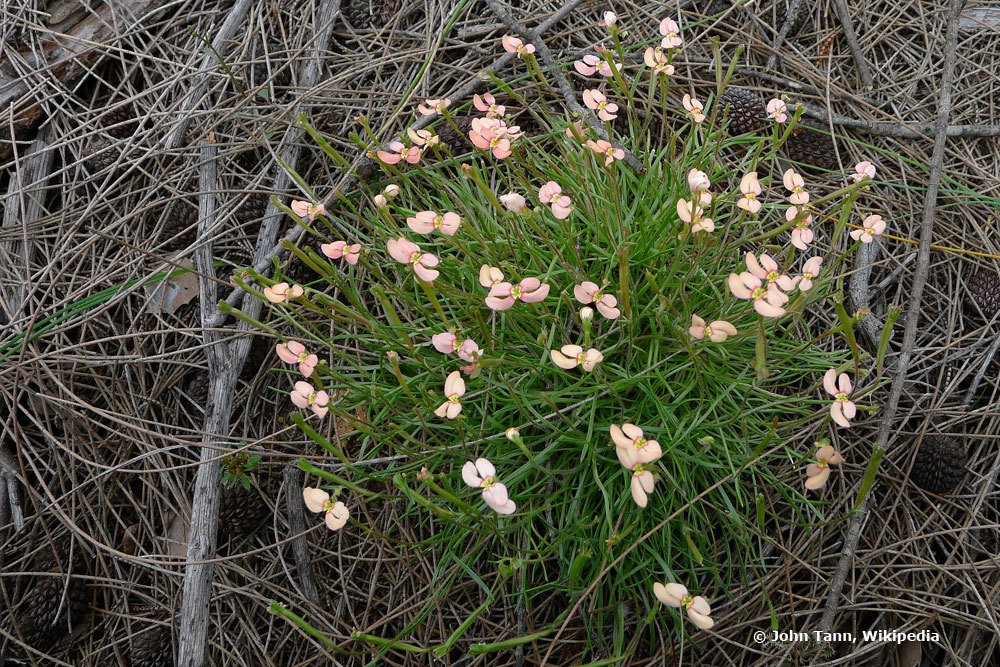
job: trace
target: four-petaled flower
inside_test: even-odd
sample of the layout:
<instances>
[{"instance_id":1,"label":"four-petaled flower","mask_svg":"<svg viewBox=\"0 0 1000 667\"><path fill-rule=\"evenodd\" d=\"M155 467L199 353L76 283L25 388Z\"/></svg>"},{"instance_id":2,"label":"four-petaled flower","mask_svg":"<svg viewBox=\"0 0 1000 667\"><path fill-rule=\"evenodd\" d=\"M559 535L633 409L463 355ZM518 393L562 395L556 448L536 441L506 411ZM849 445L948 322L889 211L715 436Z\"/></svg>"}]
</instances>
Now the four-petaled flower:
<instances>
[{"instance_id":1,"label":"four-petaled flower","mask_svg":"<svg viewBox=\"0 0 1000 667\"><path fill-rule=\"evenodd\" d=\"M792 245L800 250L807 250L814 239L814 233L811 227L813 217L806 208L801 211L795 206L790 206L785 213L786 220L790 222L795 221L791 234L791 241Z\"/></svg>"},{"instance_id":2,"label":"four-petaled flower","mask_svg":"<svg viewBox=\"0 0 1000 667\"><path fill-rule=\"evenodd\" d=\"M413 216L407 218L407 223L410 229L419 234L428 234L436 230L447 236L453 236L458 230L462 222L461 218L456 212L447 212L440 214L434 211L423 211L417 213Z\"/></svg>"},{"instance_id":3,"label":"four-petaled flower","mask_svg":"<svg viewBox=\"0 0 1000 667\"><path fill-rule=\"evenodd\" d=\"M425 116L439 115L443 115L445 111L451 104L451 100L447 98L441 99L428 99L423 103L418 105L418 109L419 113Z\"/></svg>"},{"instance_id":4,"label":"four-petaled flower","mask_svg":"<svg viewBox=\"0 0 1000 667\"><path fill-rule=\"evenodd\" d=\"M325 208L323 204L315 204L310 202L298 200L292 200L290 206L291 210L297 215L304 218L308 218L310 221L314 221L317 215L321 215L325 213Z\"/></svg>"},{"instance_id":5,"label":"four-petaled flower","mask_svg":"<svg viewBox=\"0 0 1000 667\"><path fill-rule=\"evenodd\" d=\"M707 324L703 319L696 315L692 315L692 320L689 332L692 337L699 340L703 339L707 336L712 342L724 342L729 336L737 334L737 329L730 322L723 320L717 320Z\"/></svg>"},{"instance_id":6,"label":"four-petaled flower","mask_svg":"<svg viewBox=\"0 0 1000 667\"><path fill-rule=\"evenodd\" d=\"M855 167L855 173L850 176L856 182L873 179L876 174L876 167L871 162L866 160L858 163Z\"/></svg>"},{"instance_id":7,"label":"four-petaled flower","mask_svg":"<svg viewBox=\"0 0 1000 667\"><path fill-rule=\"evenodd\" d=\"M503 282L504 282L504 275L499 268L485 264L481 266L479 273L479 281L482 286L489 289Z\"/></svg>"},{"instance_id":8,"label":"four-petaled flower","mask_svg":"<svg viewBox=\"0 0 1000 667\"><path fill-rule=\"evenodd\" d=\"M790 168L783 173L783 182L786 189L791 193L788 198L789 202L794 205L803 205L809 203L809 194L805 189L805 185L803 177L792 169Z\"/></svg>"},{"instance_id":9,"label":"four-petaled flower","mask_svg":"<svg viewBox=\"0 0 1000 667\"><path fill-rule=\"evenodd\" d=\"M499 514L508 515L516 512L516 503L509 498L506 486L498 480L495 468L491 462L484 458L479 458L474 462L468 461L463 465L462 476L467 485L474 488L482 489L482 496L487 505Z\"/></svg>"},{"instance_id":10,"label":"four-petaled flower","mask_svg":"<svg viewBox=\"0 0 1000 667\"><path fill-rule=\"evenodd\" d=\"M644 53L644 61L647 67L653 70L655 75L669 76L673 75L675 71L674 66L668 61L668 57L662 47L648 47Z\"/></svg>"},{"instance_id":11,"label":"four-petaled flower","mask_svg":"<svg viewBox=\"0 0 1000 667\"><path fill-rule=\"evenodd\" d=\"M295 383L294 388L290 395L293 404L302 409L310 408L318 417L323 418L328 413L330 398L327 392L322 390L318 391L309 382L299 381Z\"/></svg>"},{"instance_id":12,"label":"four-petaled flower","mask_svg":"<svg viewBox=\"0 0 1000 667\"><path fill-rule=\"evenodd\" d=\"M588 140L586 146L591 150L600 155L603 155L605 159L605 166L611 166L615 160L620 160L624 158L625 154L623 149L616 148L608 141L602 139L597 141Z\"/></svg>"},{"instance_id":13,"label":"four-petaled flower","mask_svg":"<svg viewBox=\"0 0 1000 667\"><path fill-rule=\"evenodd\" d=\"M419 162L421 155L421 149L417 146L406 147L401 141L391 141L388 146L389 151L383 150L377 150L376 154L379 160L386 164L393 165L397 164L402 161L412 164Z\"/></svg>"},{"instance_id":14,"label":"four-petaled flower","mask_svg":"<svg viewBox=\"0 0 1000 667\"><path fill-rule=\"evenodd\" d=\"M515 213L519 213L523 211L527 208L527 201L524 196L514 192L510 192L499 196L499 200L507 210Z\"/></svg>"},{"instance_id":15,"label":"four-petaled flower","mask_svg":"<svg viewBox=\"0 0 1000 667\"><path fill-rule=\"evenodd\" d=\"M748 252L745 257L745 261L748 271L755 276L763 281L775 284L784 291L789 291L795 288L796 282L794 279L781 273L775 260L765 253L761 254L759 259L752 253Z\"/></svg>"},{"instance_id":16,"label":"four-petaled flower","mask_svg":"<svg viewBox=\"0 0 1000 667\"><path fill-rule=\"evenodd\" d=\"M498 105L495 96L490 93L486 93L482 96L478 95L474 95L473 99L473 103L476 109L486 113L487 118L499 118L504 116L506 110L504 105Z\"/></svg>"},{"instance_id":17,"label":"four-petaled flower","mask_svg":"<svg viewBox=\"0 0 1000 667\"><path fill-rule=\"evenodd\" d=\"M550 350L550 356L553 362L562 369L569 370L581 366L585 371L590 372L603 360L603 354L594 348L584 351L582 347L577 345L566 345L557 350Z\"/></svg>"},{"instance_id":18,"label":"four-petaled flower","mask_svg":"<svg viewBox=\"0 0 1000 667\"><path fill-rule=\"evenodd\" d=\"M805 488L812 490L816 490L822 488L828 480L831 471L829 466L841 464L845 459L832 445L825 445L816 452L816 457L817 461L808 465L806 469L806 475Z\"/></svg>"},{"instance_id":19,"label":"four-petaled flower","mask_svg":"<svg viewBox=\"0 0 1000 667\"><path fill-rule=\"evenodd\" d=\"M345 504L341 501L333 502L328 493L319 488L305 487L303 491L303 497L305 504L310 511L316 513L325 513L325 522L328 528L332 531L340 530L348 521L350 513Z\"/></svg>"},{"instance_id":20,"label":"four-petaled flower","mask_svg":"<svg viewBox=\"0 0 1000 667\"><path fill-rule=\"evenodd\" d=\"M631 423L626 423L620 426L614 423L610 425L611 438L615 445L617 458L625 468L631 470L638 464L649 464L658 460L662 455L662 448L656 440L645 439L643 429Z\"/></svg>"},{"instance_id":21,"label":"four-petaled flower","mask_svg":"<svg viewBox=\"0 0 1000 667\"><path fill-rule=\"evenodd\" d=\"M541 282L537 277L524 278L516 286L509 282L501 282L492 286L486 300L487 306L493 310L500 311L509 309L519 300L525 303L537 303L543 301L549 293L550 286Z\"/></svg>"},{"instance_id":22,"label":"four-petaled flower","mask_svg":"<svg viewBox=\"0 0 1000 667\"><path fill-rule=\"evenodd\" d=\"M786 122L787 118L787 105L782 99L774 98L767 103L766 108L767 117L779 124Z\"/></svg>"},{"instance_id":23,"label":"four-petaled flower","mask_svg":"<svg viewBox=\"0 0 1000 667\"><path fill-rule=\"evenodd\" d=\"M525 55L529 55L535 53L535 48L533 44L529 43L525 43L518 37L506 33L501 39L503 48L506 52L516 54L519 58L524 59Z\"/></svg>"},{"instance_id":24,"label":"four-petaled flower","mask_svg":"<svg viewBox=\"0 0 1000 667\"><path fill-rule=\"evenodd\" d=\"M435 415L441 418L454 419L462 412L462 405L460 400L466 391L465 383L461 376L460 371L452 371L445 380L444 391L446 399L435 411Z\"/></svg>"},{"instance_id":25,"label":"four-petaled flower","mask_svg":"<svg viewBox=\"0 0 1000 667\"><path fill-rule=\"evenodd\" d=\"M685 93L682 99L682 103L684 107L691 116L693 120L696 124L705 121L704 106L697 98L693 98L690 94Z\"/></svg>"},{"instance_id":26,"label":"four-petaled flower","mask_svg":"<svg viewBox=\"0 0 1000 667\"><path fill-rule=\"evenodd\" d=\"M653 584L654 595L665 605L676 608L684 608L690 620L700 629L709 630L714 626L714 620L710 617L711 608L707 600L701 596L691 596L687 588L681 584L675 583L662 584L657 582Z\"/></svg>"},{"instance_id":27,"label":"four-petaled flower","mask_svg":"<svg viewBox=\"0 0 1000 667\"><path fill-rule=\"evenodd\" d=\"M843 428L850 428L850 420L856 415L856 407L849 397L852 390L852 383L847 373L840 373L839 378L835 369L831 368L826 371L823 382L825 389L834 399L830 407L830 413L833 421Z\"/></svg>"},{"instance_id":28,"label":"four-petaled flower","mask_svg":"<svg viewBox=\"0 0 1000 667\"><path fill-rule=\"evenodd\" d=\"M692 234L702 231L713 232L715 228L714 222L711 218L703 217L705 211L702 205L693 200L689 201L680 197L676 204L676 210L679 218L683 221L692 225L690 230ZM710 193L704 192L700 192L699 198L703 204L706 200L706 196ZM710 202L710 195L707 199Z\"/></svg>"},{"instance_id":29,"label":"four-petaled flower","mask_svg":"<svg viewBox=\"0 0 1000 667\"><path fill-rule=\"evenodd\" d=\"M616 62L612 64L597 55L589 54L582 57L582 59L574 62L574 66L577 72L585 76L592 76L596 73L603 77L612 77L616 71L621 71L621 64Z\"/></svg>"},{"instance_id":30,"label":"four-petaled flower","mask_svg":"<svg viewBox=\"0 0 1000 667\"><path fill-rule=\"evenodd\" d=\"M557 183L553 181L549 181L539 188L539 200L544 204L550 204L553 216L559 219L564 219L568 218L572 211L572 201L570 197L562 194L561 186Z\"/></svg>"},{"instance_id":31,"label":"four-petaled flower","mask_svg":"<svg viewBox=\"0 0 1000 667\"><path fill-rule=\"evenodd\" d=\"M432 343L435 348L443 354L448 354L455 353L462 359L469 362L475 362L482 353L477 343L471 339L460 340L453 332L443 332L432 336Z\"/></svg>"},{"instance_id":32,"label":"four-petaled flower","mask_svg":"<svg viewBox=\"0 0 1000 667\"><path fill-rule=\"evenodd\" d=\"M776 318L784 315L785 311L782 306L788 302L788 297L780 290L776 284L770 282L765 285L761 279L749 272L743 272L739 274L733 273L728 277L728 286L735 297L742 299L752 300L756 311L762 316Z\"/></svg>"},{"instance_id":33,"label":"four-petaled flower","mask_svg":"<svg viewBox=\"0 0 1000 667\"><path fill-rule=\"evenodd\" d=\"M683 39L679 36L680 29L677 23L671 18L664 18L659 25L659 32L663 37L660 46L664 49L679 48L683 43Z\"/></svg>"},{"instance_id":34,"label":"four-petaled flower","mask_svg":"<svg viewBox=\"0 0 1000 667\"><path fill-rule=\"evenodd\" d=\"M291 340L286 344L277 344L275 349L278 356L283 362L291 364L298 364L299 370L304 377L310 377L313 373L315 368L318 364L319 360L317 355L308 353L304 345L300 341Z\"/></svg>"},{"instance_id":35,"label":"four-petaled flower","mask_svg":"<svg viewBox=\"0 0 1000 667\"><path fill-rule=\"evenodd\" d=\"M266 299L273 303L279 303L284 302L291 298L296 298L302 296L304 292L303 288L296 284L289 285L287 282L281 282L263 289L263 293Z\"/></svg>"},{"instance_id":36,"label":"four-petaled flower","mask_svg":"<svg viewBox=\"0 0 1000 667\"><path fill-rule=\"evenodd\" d=\"M742 178L739 187L742 196L737 203L738 207L751 213L755 214L759 212L762 205L758 198L762 194L762 189L758 179L757 172L753 171L745 174Z\"/></svg>"},{"instance_id":37,"label":"four-petaled flower","mask_svg":"<svg viewBox=\"0 0 1000 667\"><path fill-rule=\"evenodd\" d=\"M850 232L850 236L855 240L859 240L863 243L871 243L875 236L881 235L886 228L886 224L880 215L870 215L863 220L861 229L855 229Z\"/></svg>"},{"instance_id":38,"label":"four-petaled flower","mask_svg":"<svg viewBox=\"0 0 1000 667\"><path fill-rule=\"evenodd\" d=\"M408 126L407 133L412 143L416 146L423 146L429 148L439 144L440 140L439 136L426 129L415 129Z\"/></svg>"},{"instance_id":39,"label":"four-petaled flower","mask_svg":"<svg viewBox=\"0 0 1000 667\"><path fill-rule=\"evenodd\" d=\"M435 255L422 252L417 244L402 237L401 238L389 240L386 246L391 257L400 263L409 264L417 277L426 282L431 282L439 276L439 272L433 268L439 264L439 260Z\"/></svg>"},{"instance_id":40,"label":"four-petaled flower","mask_svg":"<svg viewBox=\"0 0 1000 667\"><path fill-rule=\"evenodd\" d=\"M505 122L499 118L485 117L487 118L473 118L471 125L471 129L469 134L471 142L478 148L491 151L495 158L503 160L512 154L512 145L521 135L519 126L507 126Z\"/></svg>"},{"instance_id":41,"label":"four-petaled flower","mask_svg":"<svg viewBox=\"0 0 1000 667\"><path fill-rule=\"evenodd\" d=\"M582 95L585 105L590 109L596 111L599 118L604 121L611 121L617 118L617 113L619 108L617 104L609 101L603 93L596 89L588 89L583 91Z\"/></svg>"},{"instance_id":42,"label":"four-petaled flower","mask_svg":"<svg viewBox=\"0 0 1000 667\"><path fill-rule=\"evenodd\" d=\"M594 304L599 312L609 319L617 319L620 315L620 309L617 308L617 298L613 295L602 292L600 287L594 283L589 281L585 281L574 287L574 294L577 300L583 304Z\"/></svg>"},{"instance_id":43,"label":"four-petaled flower","mask_svg":"<svg viewBox=\"0 0 1000 667\"><path fill-rule=\"evenodd\" d=\"M345 241L341 240L326 244L321 244L321 250L324 255L331 259L338 260L342 258L351 265L356 265L359 261L361 246L359 243L350 244Z\"/></svg>"},{"instance_id":44,"label":"four-petaled flower","mask_svg":"<svg viewBox=\"0 0 1000 667\"><path fill-rule=\"evenodd\" d=\"M813 281L819 274L823 259L821 256L815 256L806 261L803 267L801 278L799 280L797 286L800 291L808 291L813 285Z\"/></svg>"}]
</instances>

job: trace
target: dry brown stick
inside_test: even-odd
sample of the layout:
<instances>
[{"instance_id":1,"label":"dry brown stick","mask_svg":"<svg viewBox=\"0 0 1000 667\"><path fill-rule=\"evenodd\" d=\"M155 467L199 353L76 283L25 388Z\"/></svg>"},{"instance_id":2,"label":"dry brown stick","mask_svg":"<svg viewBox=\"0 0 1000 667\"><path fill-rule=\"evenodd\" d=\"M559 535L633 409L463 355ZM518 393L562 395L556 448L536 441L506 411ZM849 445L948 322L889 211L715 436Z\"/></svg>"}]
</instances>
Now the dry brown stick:
<instances>
[{"instance_id":1,"label":"dry brown stick","mask_svg":"<svg viewBox=\"0 0 1000 667\"><path fill-rule=\"evenodd\" d=\"M866 90L874 90L874 80L867 62L861 50L850 16L849 11L844 0L834 0L834 4L847 41L863 84Z\"/></svg>"},{"instance_id":2,"label":"dry brown stick","mask_svg":"<svg viewBox=\"0 0 1000 667\"><path fill-rule=\"evenodd\" d=\"M866 312L857 323L860 327L871 349L877 350L882 334L882 324L877 316L870 309L871 292L870 279L873 266L879 254L880 246L877 238L870 243L861 245L856 255L853 268L849 282L849 293L852 310Z\"/></svg>"},{"instance_id":3,"label":"dry brown stick","mask_svg":"<svg viewBox=\"0 0 1000 667\"><path fill-rule=\"evenodd\" d=\"M295 244L305 231L301 226L294 226L279 243L273 244L268 252L256 258L253 267L256 272L264 274L272 266L273 260L284 253L286 244ZM570 14L583 0L571 0L539 25L538 32L543 34ZM485 84L479 72L473 78L447 96L451 100L465 100ZM324 204L335 200L338 195L344 193L357 183L357 178L351 173L347 173L324 200ZM226 304L235 308L241 301L245 293L241 287L234 287L226 298ZM500 57L487 69L494 71L500 70L515 59L515 54L506 53ZM422 129L431 123L435 118L428 116L421 116L413 125L414 129ZM209 323L213 326L220 326L227 316L221 312ZM355 168L365 156L360 154L352 164Z\"/></svg>"},{"instance_id":4,"label":"dry brown stick","mask_svg":"<svg viewBox=\"0 0 1000 667\"><path fill-rule=\"evenodd\" d=\"M771 46L771 54L768 59L765 66L767 70L773 69L777 62L778 54L786 38L800 11L803 0L791 0L785 19L779 32Z\"/></svg>"},{"instance_id":5,"label":"dry brown stick","mask_svg":"<svg viewBox=\"0 0 1000 667\"><path fill-rule=\"evenodd\" d=\"M318 590L312 570L307 541L305 535L307 529L303 512L302 483L302 473L296 466L291 464L284 467L283 478L285 490L285 507L291 544L297 572L301 585L302 593L307 600L318 604L319 600Z\"/></svg>"},{"instance_id":6,"label":"dry brown stick","mask_svg":"<svg viewBox=\"0 0 1000 667\"><path fill-rule=\"evenodd\" d=\"M861 130L873 135L890 137L928 139L937 135L936 123L912 123L859 120L836 114L829 114L819 109L806 105L804 115L838 126ZM971 125L950 125L946 127L944 133L946 137L991 137L1000 136L1000 125L991 125L973 124Z\"/></svg>"},{"instance_id":7,"label":"dry brown stick","mask_svg":"<svg viewBox=\"0 0 1000 667\"><path fill-rule=\"evenodd\" d=\"M164 142L164 149L171 150L185 143L185 135L195 109L200 106L208 88L210 73L214 73L220 66L219 59L224 58L235 34L241 25L252 3L252 0L238 0L236 4L229 10L212 43L211 48L204 56L198 72L194 75L195 81L183 99L177 114L178 120Z\"/></svg>"},{"instance_id":8,"label":"dry brown stick","mask_svg":"<svg viewBox=\"0 0 1000 667\"><path fill-rule=\"evenodd\" d=\"M586 120L591 129L601 138L612 142L617 148L621 148L625 154L624 162L641 174L645 169L643 164L626 148L610 136L604 126L591 111L580 104L571 83L566 77L555 58L538 32L516 21L498 0L486 0L494 14L514 32L523 36L534 45L539 59L546 65L555 81L566 107L574 114Z\"/></svg>"},{"instance_id":9,"label":"dry brown stick","mask_svg":"<svg viewBox=\"0 0 1000 667\"><path fill-rule=\"evenodd\" d=\"M937 128L921 224L920 244L908 306L901 351L888 402L881 417L875 450L886 450L889 437L894 431L894 421L910 363L920 314L920 305L930 266L930 249L947 139L946 129L952 102L952 91L955 73L958 32L958 17L964 2L960 0L951 0L937 118ZM867 518L873 494L870 489L850 521L836 572L831 581L823 613L819 623L819 630L831 632L845 581L854 564L854 559L862 528Z\"/></svg>"}]
</instances>

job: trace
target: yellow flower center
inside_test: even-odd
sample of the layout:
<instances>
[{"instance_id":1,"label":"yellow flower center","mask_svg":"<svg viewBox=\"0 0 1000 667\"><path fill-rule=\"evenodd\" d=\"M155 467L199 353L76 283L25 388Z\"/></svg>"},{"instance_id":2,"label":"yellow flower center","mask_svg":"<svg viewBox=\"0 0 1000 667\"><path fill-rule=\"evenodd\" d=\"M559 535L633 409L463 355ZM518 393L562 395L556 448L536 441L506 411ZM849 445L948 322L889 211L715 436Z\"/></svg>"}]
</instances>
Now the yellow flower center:
<instances>
[{"instance_id":1,"label":"yellow flower center","mask_svg":"<svg viewBox=\"0 0 1000 667\"><path fill-rule=\"evenodd\" d=\"M637 449L641 449L645 447L647 443L646 439L642 437L635 438L634 445Z\"/></svg>"},{"instance_id":2,"label":"yellow flower center","mask_svg":"<svg viewBox=\"0 0 1000 667\"><path fill-rule=\"evenodd\" d=\"M457 404L460 403L460 397L457 393L449 396L448 399L451 403Z\"/></svg>"},{"instance_id":3,"label":"yellow flower center","mask_svg":"<svg viewBox=\"0 0 1000 667\"><path fill-rule=\"evenodd\" d=\"M419 263L420 260L422 255L420 252L415 252L411 255L410 260L410 264L415 264Z\"/></svg>"}]
</instances>

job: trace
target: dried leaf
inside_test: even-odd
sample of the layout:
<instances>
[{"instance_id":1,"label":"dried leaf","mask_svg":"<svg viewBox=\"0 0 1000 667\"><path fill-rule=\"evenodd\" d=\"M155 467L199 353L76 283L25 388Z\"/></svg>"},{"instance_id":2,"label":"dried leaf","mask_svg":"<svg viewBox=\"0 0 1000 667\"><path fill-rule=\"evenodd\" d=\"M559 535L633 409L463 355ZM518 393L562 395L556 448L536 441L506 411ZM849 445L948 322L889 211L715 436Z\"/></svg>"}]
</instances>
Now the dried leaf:
<instances>
[{"instance_id":1,"label":"dried leaf","mask_svg":"<svg viewBox=\"0 0 1000 667\"><path fill-rule=\"evenodd\" d=\"M175 514L173 519L170 524L166 536L163 540L166 554L184 559L187 555L187 539L189 527L187 519L179 514Z\"/></svg>"},{"instance_id":2,"label":"dried leaf","mask_svg":"<svg viewBox=\"0 0 1000 667\"><path fill-rule=\"evenodd\" d=\"M178 268L190 269L182 273L178 273L162 281L147 283L144 287L152 313L173 314L182 306L190 302L198 296L198 284L197 275L192 272L193 264L188 258L177 262Z\"/></svg>"},{"instance_id":3,"label":"dried leaf","mask_svg":"<svg viewBox=\"0 0 1000 667\"><path fill-rule=\"evenodd\" d=\"M922 651L921 642L913 640L899 643L896 647L896 655L898 667L919 667L922 657Z\"/></svg>"}]
</instances>

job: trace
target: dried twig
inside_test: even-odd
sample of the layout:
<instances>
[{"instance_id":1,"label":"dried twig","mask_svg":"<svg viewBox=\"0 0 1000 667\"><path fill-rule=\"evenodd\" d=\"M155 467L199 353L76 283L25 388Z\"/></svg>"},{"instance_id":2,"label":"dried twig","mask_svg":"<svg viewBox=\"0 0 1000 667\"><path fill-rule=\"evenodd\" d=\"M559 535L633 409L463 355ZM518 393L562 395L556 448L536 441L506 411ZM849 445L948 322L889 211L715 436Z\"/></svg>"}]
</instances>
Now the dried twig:
<instances>
[{"instance_id":1,"label":"dried twig","mask_svg":"<svg viewBox=\"0 0 1000 667\"><path fill-rule=\"evenodd\" d=\"M877 349L882 335L882 324L870 308L871 293L870 280L872 268L879 254L880 246L877 238L870 243L861 245L855 257L854 265L849 282L849 293L853 311L866 311L865 315L857 322L872 350Z\"/></svg>"},{"instance_id":2,"label":"dried twig","mask_svg":"<svg viewBox=\"0 0 1000 667\"><path fill-rule=\"evenodd\" d=\"M572 113L586 120L588 124L601 138L612 142L617 148L621 148L625 154L625 162L637 172L642 172L646 167L625 147L608 135L606 129L590 109L583 107L579 102L571 83L563 73L557 61L538 32L516 21L498 0L486 0L494 14L515 33L522 35L535 46L538 57L549 69L566 106Z\"/></svg>"},{"instance_id":3,"label":"dried twig","mask_svg":"<svg viewBox=\"0 0 1000 667\"><path fill-rule=\"evenodd\" d=\"M834 4L847 41L865 89L870 91L874 89L874 81L868 64L861 50L850 16L849 11L844 0L834 0Z\"/></svg>"},{"instance_id":4,"label":"dried twig","mask_svg":"<svg viewBox=\"0 0 1000 667\"><path fill-rule=\"evenodd\" d=\"M791 0L785 19L779 32L771 46L771 54L768 59L765 68L769 70L773 69L777 62L779 52L793 25L797 18L804 0Z\"/></svg>"},{"instance_id":5,"label":"dried twig","mask_svg":"<svg viewBox=\"0 0 1000 667\"><path fill-rule=\"evenodd\" d=\"M921 224L920 244L907 313L900 357L888 400L881 418L875 450L886 449L890 435L896 430L894 421L912 355L920 313L920 305L930 266L930 249L947 137L947 122L951 111L952 93L955 72L958 31L958 17L963 5L963 0L951 0L938 107L937 128ZM830 584L823 613L819 623L819 629L827 632L831 631L845 581L854 564L854 558L862 528L867 518L873 493L869 492L850 521L838 565Z\"/></svg>"},{"instance_id":6,"label":"dried twig","mask_svg":"<svg viewBox=\"0 0 1000 667\"><path fill-rule=\"evenodd\" d=\"M283 474L286 516L292 549L302 593L307 600L314 603L319 603L318 590L312 569L307 540L305 536L306 528L303 512L302 485L302 473L295 465L286 465Z\"/></svg>"},{"instance_id":7,"label":"dried twig","mask_svg":"<svg viewBox=\"0 0 1000 667\"><path fill-rule=\"evenodd\" d=\"M829 114L822 110L809 105L805 105L804 115L838 126L861 130L873 135L903 138L929 139L937 134L936 123L914 123L874 121L855 119L837 114ZM944 134L948 138L961 137L993 137L1000 136L1000 125L969 124L971 125L953 125L945 127Z\"/></svg>"}]
</instances>

